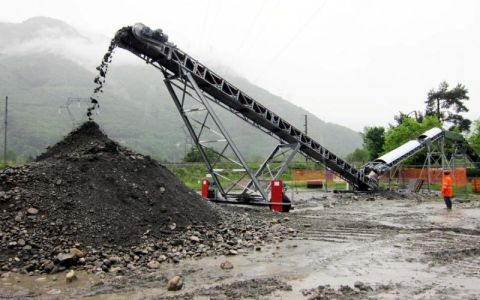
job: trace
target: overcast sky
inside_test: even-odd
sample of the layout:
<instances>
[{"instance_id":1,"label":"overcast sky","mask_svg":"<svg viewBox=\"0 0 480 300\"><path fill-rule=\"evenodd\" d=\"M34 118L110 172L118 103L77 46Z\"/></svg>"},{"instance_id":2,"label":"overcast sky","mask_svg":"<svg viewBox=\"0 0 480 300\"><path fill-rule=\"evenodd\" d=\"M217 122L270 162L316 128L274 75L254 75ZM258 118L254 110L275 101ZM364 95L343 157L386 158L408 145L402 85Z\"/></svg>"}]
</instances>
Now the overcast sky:
<instances>
[{"instance_id":1,"label":"overcast sky","mask_svg":"<svg viewBox=\"0 0 480 300\"><path fill-rule=\"evenodd\" d=\"M480 119L480 1L405 1L354 1L323 0L307 1L292 0L246 1L205 0L185 1L156 1L40 0L3 1L0 13L0 21L19 22L34 16L46 16L61 19L82 30L110 36L120 27L140 22L154 28L162 28L179 47L204 63L226 66L215 72L222 74L238 73L254 83L304 108L326 121L338 123L359 131L365 126L387 125L399 111L423 110L426 93L444 80L451 84L464 83L469 90L470 99L468 118Z\"/></svg>"}]
</instances>

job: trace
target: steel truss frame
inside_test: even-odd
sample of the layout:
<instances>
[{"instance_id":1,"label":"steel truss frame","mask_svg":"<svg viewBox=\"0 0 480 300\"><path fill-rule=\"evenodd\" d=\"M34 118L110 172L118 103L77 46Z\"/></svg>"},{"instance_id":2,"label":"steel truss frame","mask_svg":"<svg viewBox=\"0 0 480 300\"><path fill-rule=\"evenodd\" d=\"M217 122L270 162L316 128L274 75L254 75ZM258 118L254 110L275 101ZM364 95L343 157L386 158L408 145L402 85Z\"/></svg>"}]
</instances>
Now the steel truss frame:
<instances>
[{"instance_id":1,"label":"steel truss frame","mask_svg":"<svg viewBox=\"0 0 480 300\"><path fill-rule=\"evenodd\" d=\"M472 151L474 151L469 145L469 144L464 141L456 141L454 142L454 146L449 162L449 167L454 168L456 164L456 160L459 159L463 161L463 164L466 168L468 165L467 161L470 161L471 166L474 167L479 168L480 166L480 161L474 159L477 158L478 160L478 154L474 152Z\"/></svg>"},{"instance_id":2,"label":"steel truss frame","mask_svg":"<svg viewBox=\"0 0 480 300\"><path fill-rule=\"evenodd\" d=\"M474 151L472 154L472 150L468 144L462 141L460 142L455 142L454 145L453 151L450 157L449 165L452 170L456 168L457 166L467 168L468 164L467 161L470 161L471 165L475 167L479 167L479 162L474 161L473 159L478 156ZM468 195L468 190L467 185L465 185L464 192ZM461 160L461 165L457 165L457 160ZM456 180L454 176L455 176L455 172L452 172L453 179ZM461 190L457 187L457 193ZM470 155L474 154L475 156Z\"/></svg>"},{"instance_id":3,"label":"steel truss frame","mask_svg":"<svg viewBox=\"0 0 480 300\"><path fill-rule=\"evenodd\" d=\"M432 167L440 167L443 169L453 169L457 166L456 161L461 159L462 163L462 166L466 167L469 159L474 166L476 164L469 155L469 151L471 151L468 144L467 145L463 139L455 139L450 135L446 135L445 132L431 140L426 141L423 146L426 151L426 157L422 166L422 169L420 173L420 177L426 173L427 174L427 178L426 182L428 191L431 191L431 181L432 183L431 170ZM389 188L391 185L392 178L395 178L402 167L400 163L397 163L390 168L388 172L389 176ZM450 142L453 147L447 151L445 146L446 142ZM456 176L453 172L451 176Z\"/></svg>"},{"instance_id":4,"label":"steel truss frame","mask_svg":"<svg viewBox=\"0 0 480 300\"><path fill-rule=\"evenodd\" d=\"M397 164L390 168L388 172L389 177L388 178L388 184L390 190L392 187L392 178L399 178L399 172L401 168L401 164ZM401 182L398 179L397 183Z\"/></svg>"},{"instance_id":5,"label":"steel truss frame","mask_svg":"<svg viewBox=\"0 0 480 300\"><path fill-rule=\"evenodd\" d=\"M445 149L445 138L446 140L444 133L439 138L432 141L427 141L426 144L427 153L422 169L420 173L421 178L426 167L427 177L427 188L430 193L431 190L431 182L432 180L431 175L431 171L432 165L439 165L443 169L450 168L450 161L447 159Z\"/></svg>"},{"instance_id":6,"label":"steel truss frame","mask_svg":"<svg viewBox=\"0 0 480 300\"><path fill-rule=\"evenodd\" d=\"M462 139L452 139L451 137L444 134L441 139L431 145L428 145L427 152L427 156L423 168L428 167L427 172L427 177L428 191L431 191L431 180L430 169L432 165L437 165L442 167L442 169L454 169L459 166L467 167L469 159L474 166L475 163L468 154L469 151L471 151L468 144ZM445 149L445 144L448 139L452 143L451 153ZM455 181L455 172L450 173ZM461 160L461 165L457 165L457 160ZM465 192L467 192L467 187L465 187Z\"/></svg>"},{"instance_id":7,"label":"steel truss frame","mask_svg":"<svg viewBox=\"0 0 480 300\"><path fill-rule=\"evenodd\" d=\"M270 189L270 184L262 184L260 180L265 177L265 170L271 175L270 180L277 180L284 172L300 148L300 144L278 144L255 173L249 166L244 157L211 104L213 102L226 109L227 108L201 90L190 73L185 72L181 77L173 76L160 66L154 66L161 70L164 76L164 82L171 97L184 123L212 178L216 190L224 200L233 200L240 202L262 201L266 203L270 202L268 196ZM218 165L225 161L235 164L238 168L228 170L238 173L243 173L240 177L235 179L229 178L224 172L228 169L218 168ZM281 156L284 156L279 165L276 169L270 165ZM207 152L207 146L210 152L214 152L216 156L212 158ZM241 180L248 178L248 183L244 186ZM212 135L216 138L211 139ZM287 151L291 154L286 155Z\"/></svg>"},{"instance_id":8,"label":"steel truss frame","mask_svg":"<svg viewBox=\"0 0 480 300\"><path fill-rule=\"evenodd\" d=\"M118 32L115 38L118 46L131 52L155 67L174 77L178 78L182 87L187 75L189 73L203 93L203 97L219 105L265 133L274 137L282 143L301 143L299 152L304 156L309 158L318 163L323 164L359 190L369 190L377 188L376 183L364 174L363 170L359 170L327 149L300 130L258 102L190 56L172 44L155 38L149 28L141 24L136 24L135 26L122 29Z\"/></svg>"},{"instance_id":9,"label":"steel truss frame","mask_svg":"<svg viewBox=\"0 0 480 300\"><path fill-rule=\"evenodd\" d=\"M301 145L299 143L295 144L281 144L277 145L274 149L260 166L254 175L258 180L264 180L266 171L268 180L263 186L266 191L270 191L271 186L270 183L271 180L278 180L282 175L285 171L288 166L295 156L299 151ZM253 180L250 181L245 188L244 192L253 184ZM276 160L281 157L283 157L279 160ZM277 163L279 165L274 165Z\"/></svg>"},{"instance_id":10,"label":"steel truss frame","mask_svg":"<svg viewBox=\"0 0 480 300\"><path fill-rule=\"evenodd\" d=\"M388 171L389 181L389 187L391 187L392 178L395 178L399 173L402 166L401 161L408 157L418 153L425 149L427 154L421 169L420 176L421 178L425 171L427 174L427 183L428 189L430 192L431 180L431 174L430 170L433 165L438 165L444 168L448 168L450 165L450 163L446 156L445 151L445 138L444 134L439 134L439 135L430 140L423 142L422 145L411 151L407 153L403 156L394 162L390 164Z\"/></svg>"}]
</instances>

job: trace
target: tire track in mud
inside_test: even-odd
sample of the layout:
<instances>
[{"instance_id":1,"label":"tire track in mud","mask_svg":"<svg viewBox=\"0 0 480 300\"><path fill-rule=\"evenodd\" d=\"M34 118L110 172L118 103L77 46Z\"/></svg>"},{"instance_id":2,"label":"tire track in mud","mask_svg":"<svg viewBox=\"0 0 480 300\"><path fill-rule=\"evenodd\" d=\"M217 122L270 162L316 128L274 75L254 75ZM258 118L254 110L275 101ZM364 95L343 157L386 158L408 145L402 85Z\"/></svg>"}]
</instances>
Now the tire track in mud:
<instances>
[{"instance_id":1,"label":"tire track in mud","mask_svg":"<svg viewBox=\"0 0 480 300\"><path fill-rule=\"evenodd\" d=\"M462 274L467 277L480 278L480 228L473 226L471 222L467 221L457 224L432 223L428 217L438 215L437 211L432 212L403 210L399 211L392 207L392 212L386 212L384 207L376 211L377 207L367 209L360 207L345 209L338 205L334 207L324 206L320 209L309 209L294 211L295 219L295 225L298 229L296 238L326 243L326 250L318 252L316 256L312 256L312 263L324 266L331 264L352 263L348 272L355 272L358 266L349 260L350 256L361 255L363 264L376 264L375 254L371 259L360 253L372 251L372 249L384 249L382 253L387 256L381 258L378 263L382 264L382 259L393 263L406 264L415 262L423 264L427 268L443 268L432 272L447 272L445 276L452 274ZM362 274L361 266L358 273Z\"/></svg>"},{"instance_id":2,"label":"tire track in mud","mask_svg":"<svg viewBox=\"0 0 480 300\"><path fill-rule=\"evenodd\" d=\"M298 227L305 227L298 230L297 238L299 239L341 244L353 242L371 242L381 240L388 240L399 235L404 235L402 248L416 251L420 250L424 256L423 260L445 261L456 260L463 260L480 254L480 230L458 227L440 227L419 223L401 223L397 225L389 225L382 223L383 218L378 219L362 221L360 214L358 218L347 213L331 210L305 215L296 214L296 222ZM404 214L392 215L400 217Z\"/></svg>"},{"instance_id":3,"label":"tire track in mud","mask_svg":"<svg viewBox=\"0 0 480 300\"><path fill-rule=\"evenodd\" d=\"M480 257L475 256L477 257L472 257L466 258L456 262L453 266L460 271L465 275L471 277L475 277L480 278Z\"/></svg>"},{"instance_id":4,"label":"tire track in mud","mask_svg":"<svg viewBox=\"0 0 480 300\"><path fill-rule=\"evenodd\" d=\"M317 228L302 230L296 237L305 239L321 241L339 243L345 243L353 240L360 241L367 241L379 238L383 233L381 232L368 229L360 229L353 227L329 227L325 228Z\"/></svg>"},{"instance_id":5,"label":"tire track in mud","mask_svg":"<svg viewBox=\"0 0 480 300\"><path fill-rule=\"evenodd\" d=\"M343 213L333 212L333 214L329 213L325 215L320 214L296 215L296 223L299 228L297 238L303 239L337 243L345 243L353 241L366 242L382 239L400 232L398 227L386 225L380 223L363 220L360 217L352 216L351 212Z\"/></svg>"},{"instance_id":6,"label":"tire track in mud","mask_svg":"<svg viewBox=\"0 0 480 300\"><path fill-rule=\"evenodd\" d=\"M480 234L477 230L473 230L460 228L402 228L379 225L367 224L355 226L334 226L322 227L317 224L311 227L300 230L297 235L297 239L311 240L334 243L348 243L356 241L368 243L381 240L389 240L395 236L402 235L406 235L402 247L416 251L420 250L424 255L437 261L442 261L446 262L462 260L480 255Z\"/></svg>"},{"instance_id":7,"label":"tire track in mud","mask_svg":"<svg viewBox=\"0 0 480 300\"><path fill-rule=\"evenodd\" d=\"M465 230L461 228L444 228L440 229L436 228L428 231L426 229L414 231L414 234L408 236L409 241L405 245L408 249L423 254L419 258L422 262L431 264L432 266L439 265L444 265L456 272L460 272L470 276L478 277L480 274L480 243L480 236L476 230Z\"/></svg>"}]
</instances>

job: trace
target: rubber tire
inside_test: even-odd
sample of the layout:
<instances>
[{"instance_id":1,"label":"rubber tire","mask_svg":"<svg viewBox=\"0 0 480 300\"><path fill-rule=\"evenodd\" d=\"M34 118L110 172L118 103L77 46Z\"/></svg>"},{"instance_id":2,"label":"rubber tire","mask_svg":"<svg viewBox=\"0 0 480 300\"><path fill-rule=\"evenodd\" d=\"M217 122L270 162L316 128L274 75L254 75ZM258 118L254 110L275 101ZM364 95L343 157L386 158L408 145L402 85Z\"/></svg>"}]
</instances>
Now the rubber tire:
<instances>
[{"instance_id":1,"label":"rubber tire","mask_svg":"<svg viewBox=\"0 0 480 300\"><path fill-rule=\"evenodd\" d=\"M291 205L291 201L284 193L283 195L283 200L282 198L283 203L288 203L288 205L286 205L282 206L282 212L289 212L292 206Z\"/></svg>"}]
</instances>

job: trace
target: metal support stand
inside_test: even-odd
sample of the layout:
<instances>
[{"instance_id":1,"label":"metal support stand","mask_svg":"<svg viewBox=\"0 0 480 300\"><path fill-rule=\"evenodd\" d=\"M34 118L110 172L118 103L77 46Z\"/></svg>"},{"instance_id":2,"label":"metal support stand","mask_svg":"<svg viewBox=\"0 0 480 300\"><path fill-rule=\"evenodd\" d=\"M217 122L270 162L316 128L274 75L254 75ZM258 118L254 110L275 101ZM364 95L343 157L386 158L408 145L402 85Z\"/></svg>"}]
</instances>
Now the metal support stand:
<instances>
[{"instance_id":1,"label":"metal support stand","mask_svg":"<svg viewBox=\"0 0 480 300\"><path fill-rule=\"evenodd\" d=\"M466 170L467 166L467 149L465 144L461 143L455 143L454 142L451 156L448 162L452 170L453 171L454 171L456 166L461 167L459 166L463 166ZM468 188L466 183L465 186L464 191L466 196L468 197ZM454 180L454 182L457 182L457 179L455 177L455 172L452 172L452 176ZM458 166L457 164L457 160L459 160Z\"/></svg>"},{"instance_id":2,"label":"metal support stand","mask_svg":"<svg viewBox=\"0 0 480 300\"><path fill-rule=\"evenodd\" d=\"M445 150L445 137L441 137L441 138L433 142L428 142L427 147L427 155L421 170L420 175L420 179L424 173L426 167L427 177L427 188L429 193L431 190L432 179L431 176L431 170L432 166L440 167L443 169L448 168L450 165L449 160L447 160Z\"/></svg>"},{"instance_id":3,"label":"metal support stand","mask_svg":"<svg viewBox=\"0 0 480 300\"><path fill-rule=\"evenodd\" d=\"M278 179L284 172L289 164L300 149L300 143L294 144L281 144L277 146L262 164L257 171L253 172L216 112L211 103L212 99L202 91L190 73L186 73L180 78L169 75L166 71L163 71L165 84L174 102L191 137L207 167L207 171L211 176L214 184L223 201L235 200L237 202L270 202L268 196L270 188L270 183L262 185L260 181L267 171L273 176L269 181ZM271 166L279 156L284 156L284 160L275 168ZM232 163L236 168L231 168ZM244 179L249 180L246 184ZM287 151L291 154L286 155Z\"/></svg>"},{"instance_id":4,"label":"metal support stand","mask_svg":"<svg viewBox=\"0 0 480 300\"><path fill-rule=\"evenodd\" d=\"M269 192L270 188L270 182L273 180L278 180L283 174L290 163L298 152L300 148L300 143L295 144L278 144L266 159L260 166L253 176L259 180L266 181L266 186L264 183L264 189ZM250 180L243 192L245 192L253 185L253 180ZM279 161L277 159L283 156L284 159ZM268 176L265 180L265 173L268 172ZM277 166L274 165L276 162ZM288 154L286 153L291 152Z\"/></svg>"},{"instance_id":5,"label":"metal support stand","mask_svg":"<svg viewBox=\"0 0 480 300\"><path fill-rule=\"evenodd\" d=\"M431 158L432 154L431 150L431 146L430 142L427 146L427 165L428 163L427 170L427 176L428 188L428 192L432 191L431 190Z\"/></svg>"},{"instance_id":6,"label":"metal support stand","mask_svg":"<svg viewBox=\"0 0 480 300\"><path fill-rule=\"evenodd\" d=\"M400 173L401 165L400 164L393 166L389 171L388 176L388 185L389 189L392 189L392 179L394 178L398 178L397 183L397 187L399 187L401 186L401 182Z\"/></svg>"}]
</instances>

